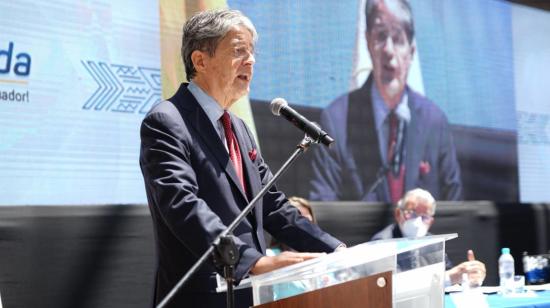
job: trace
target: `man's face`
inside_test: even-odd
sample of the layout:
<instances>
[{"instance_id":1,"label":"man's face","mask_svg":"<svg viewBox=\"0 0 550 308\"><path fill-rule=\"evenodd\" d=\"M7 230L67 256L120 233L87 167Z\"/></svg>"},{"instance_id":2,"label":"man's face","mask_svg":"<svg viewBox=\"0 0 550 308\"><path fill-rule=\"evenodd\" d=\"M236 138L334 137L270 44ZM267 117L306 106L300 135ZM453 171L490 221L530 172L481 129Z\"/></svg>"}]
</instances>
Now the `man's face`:
<instances>
[{"instance_id":1,"label":"man's face","mask_svg":"<svg viewBox=\"0 0 550 308\"><path fill-rule=\"evenodd\" d=\"M433 223L434 219L432 214L433 212L433 205L425 200L420 198L416 198L413 196L406 201L403 208L396 208L395 213L395 218L400 227L403 232L410 231L413 233L417 232L420 224L424 225L423 228L426 232L420 232L423 233L427 232ZM403 234L407 237L417 237L413 234ZM412 228L413 230L410 229L414 224L417 228Z\"/></svg>"},{"instance_id":2,"label":"man's face","mask_svg":"<svg viewBox=\"0 0 550 308\"><path fill-rule=\"evenodd\" d=\"M229 31L219 43L213 57L211 57L205 53L205 63L204 76L207 81L209 87L208 91L224 108L228 107L237 100L250 92L250 84L253 73L253 66L255 62L254 53L254 44L252 36L249 30L242 26L237 26L233 30Z\"/></svg>"},{"instance_id":3,"label":"man's face","mask_svg":"<svg viewBox=\"0 0 550 308\"><path fill-rule=\"evenodd\" d=\"M413 56L415 49L415 44L409 41L402 23L403 13L401 9L396 5L388 5L381 1L378 5L378 12L373 23L372 29L368 29L367 36L368 48L373 65L373 74L376 85L384 99L390 108L394 108L405 88L408 72Z\"/></svg>"}]
</instances>

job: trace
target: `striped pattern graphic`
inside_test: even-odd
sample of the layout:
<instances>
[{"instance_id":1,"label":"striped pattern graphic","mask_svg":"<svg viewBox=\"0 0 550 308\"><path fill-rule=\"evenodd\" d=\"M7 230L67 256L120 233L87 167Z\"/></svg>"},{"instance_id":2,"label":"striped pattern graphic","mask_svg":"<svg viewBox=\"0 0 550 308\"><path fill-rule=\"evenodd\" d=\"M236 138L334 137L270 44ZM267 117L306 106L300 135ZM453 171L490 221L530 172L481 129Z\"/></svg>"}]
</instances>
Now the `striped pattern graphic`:
<instances>
[{"instance_id":1,"label":"striped pattern graphic","mask_svg":"<svg viewBox=\"0 0 550 308\"><path fill-rule=\"evenodd\" d=\"M117 64L108 64L104 62L86 61L81 61L84 67L97 84L97 88L91 96L86 101L82 107L83 110L106 111L128 113L136 113L145 114L150 108L161 100L161 90L160 69L139 67Z\"/></svg>"}]
</instances>

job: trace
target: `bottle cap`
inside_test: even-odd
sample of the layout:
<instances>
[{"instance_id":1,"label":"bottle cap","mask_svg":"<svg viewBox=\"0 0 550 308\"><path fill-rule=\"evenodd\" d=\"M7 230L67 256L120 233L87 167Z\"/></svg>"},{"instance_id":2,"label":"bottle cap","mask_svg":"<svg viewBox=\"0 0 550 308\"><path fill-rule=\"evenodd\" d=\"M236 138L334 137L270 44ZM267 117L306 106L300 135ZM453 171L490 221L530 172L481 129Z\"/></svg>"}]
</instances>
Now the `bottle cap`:
<instances>
[{"instance_id":1,"label":"bottle cap","mask_svg":"<svg viewBox=\"0 0 550 308\"><path fill-rule=\"evenodd\" d=\"M508 248L502 248L501 251L502 254L510 254L510 249Z\"/></svg>"}]
</instances>

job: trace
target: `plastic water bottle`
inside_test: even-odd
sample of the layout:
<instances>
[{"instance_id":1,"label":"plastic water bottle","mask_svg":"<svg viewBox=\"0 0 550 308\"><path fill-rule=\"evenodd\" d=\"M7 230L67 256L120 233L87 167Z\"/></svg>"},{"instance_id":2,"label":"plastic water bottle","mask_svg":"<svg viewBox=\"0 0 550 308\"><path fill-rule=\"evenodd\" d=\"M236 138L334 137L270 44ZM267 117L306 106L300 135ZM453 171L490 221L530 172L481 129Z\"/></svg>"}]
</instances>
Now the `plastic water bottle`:
<instances>
[{"instance_id":1,"label":"plastic water bottle","mask_svg":"<svg viewBox=\"0 0 550 308\"><path fill-rule=\"evenodd\" d=\"M513 292L513 288L514 280L513 282L515 272L514 271L514 259L510 252L510 248L502 248L501 255L498 260L499 264L500 289L501 294L505 295L509 294Z\"/></svg>"}]
</instances>

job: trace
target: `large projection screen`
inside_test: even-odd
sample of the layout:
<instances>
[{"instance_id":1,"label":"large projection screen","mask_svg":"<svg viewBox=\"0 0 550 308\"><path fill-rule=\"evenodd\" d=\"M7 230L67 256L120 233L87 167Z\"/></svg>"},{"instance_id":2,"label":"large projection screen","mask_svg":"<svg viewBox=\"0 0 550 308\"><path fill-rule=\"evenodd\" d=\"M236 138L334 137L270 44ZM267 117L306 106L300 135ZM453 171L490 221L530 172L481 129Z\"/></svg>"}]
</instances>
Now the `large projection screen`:
<instances>
[{"instance_id":1,"label":"large projection screen","mask_svg":"<svg viewBox=\"0 0 550 308\"><path fill-rule=\"evenodd\" d=\"M0 184L0 205L134 204L147 202L139 165L139 129L142 118L152 105L169 97L179 82L185 81L179 56L180 30L185 18L199 9L209 7L202 1L182 1L178 11L170 15L170 1L70 1L40 2L19 0L0 3ZM550 13L504 1L411 0L415 27L416 52L408 76L408 86L435 103L448 119L459 159L466 200L478 198L509 202L549 202L550 150ZM242 11L253 21L259 33L254 77L249 97L243 100L240 113L255 130L262 150L276 147L279 140L272 138L279 126L289 125L278 119L277 124L267 123L256 111L266 107L274 97L283 97L298 110L306 109L317 120L323 110L338 97L362 85L373 67L364 40L363 1L249 1L229 0L216 2L214 6L225 5ZM309 196L312 173L296 175L292 185L283 186L288 194ZM264 154L276 164L286 158L285 152Z\"/></svg>"}]
</instances>

